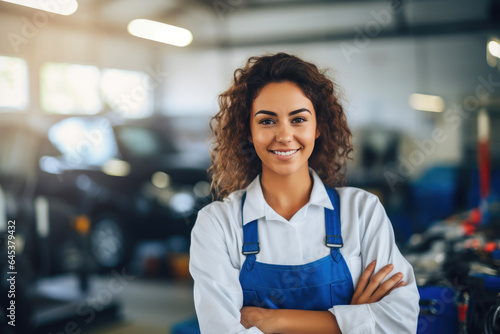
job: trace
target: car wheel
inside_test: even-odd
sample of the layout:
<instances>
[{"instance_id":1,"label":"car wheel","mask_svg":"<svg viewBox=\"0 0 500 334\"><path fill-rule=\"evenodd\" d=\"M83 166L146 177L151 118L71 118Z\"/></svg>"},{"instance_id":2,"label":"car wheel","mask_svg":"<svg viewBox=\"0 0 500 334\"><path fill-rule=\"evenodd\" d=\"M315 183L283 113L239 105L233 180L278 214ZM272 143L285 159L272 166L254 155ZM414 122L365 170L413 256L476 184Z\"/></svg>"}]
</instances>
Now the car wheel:
<instances>
[{"instance_id":1,"label":"car wheel","mask_svg":"<svg viewBox=\"0 0 500 334\"><path fill-rule=\"evenodd\" d=\"M94 260L101 269L108 269L122 267L128 263L133 250L133 243L122 220L115 214L108 213L98 215L93 221L91 230L89 235L90 251Z\"/></svg>"}]
</instances>

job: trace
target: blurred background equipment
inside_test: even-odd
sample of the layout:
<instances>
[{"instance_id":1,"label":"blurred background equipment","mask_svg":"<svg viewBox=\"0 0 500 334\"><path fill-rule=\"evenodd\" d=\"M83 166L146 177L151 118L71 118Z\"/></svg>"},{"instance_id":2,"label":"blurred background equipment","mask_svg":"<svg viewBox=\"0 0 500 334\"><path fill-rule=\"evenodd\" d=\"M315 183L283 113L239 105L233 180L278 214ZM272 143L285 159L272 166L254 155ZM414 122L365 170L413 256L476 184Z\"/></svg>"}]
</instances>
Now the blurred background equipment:
<instances>
[{"instance_id":1,"label":"blurred background equipment","mask_svg":"<svg viewBox=\"0 0 500 334\"><path fill-rule=\"evenodd\" d=\"M294 54L326 68L342 90L342 100L354 137L353 159L348 168L348 185L365 189L379 196L393 225L397 242L414 267L422 300L418 333L497 333L500 328L499 276L500 246L499 218L500 164L500 0L383 1L299 0L105 0L79 1L0 1L0 298L0 333L84 332L89 333L192 333L196 327L189 264L190 233L199 210L211 201L208 176L209 118L217 112L217 95L229 86L235 69L244 65L247 57L283 51ZM16 328L8 324L8 313L11 264L16 271Z\"/></svg>"}]
</instances>

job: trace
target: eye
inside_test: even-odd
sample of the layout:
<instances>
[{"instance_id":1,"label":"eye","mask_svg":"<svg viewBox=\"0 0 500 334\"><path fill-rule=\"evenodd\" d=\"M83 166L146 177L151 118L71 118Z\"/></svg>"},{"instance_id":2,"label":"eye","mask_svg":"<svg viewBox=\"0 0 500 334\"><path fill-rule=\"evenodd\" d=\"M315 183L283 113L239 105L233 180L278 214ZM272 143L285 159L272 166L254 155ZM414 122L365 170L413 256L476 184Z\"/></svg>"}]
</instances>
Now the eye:
<instances>
[{"instance_id":1,"label":"eye","mask_svg":"<svg viewBox=\"0 0 500 334\"><path fill-rule=\"evenodd\" d=\"M294 119L293 120L292 122L296 123L300 123L308 121L304 118L302 117L298 117Z\"/></svg>"},{"instance_id":2,"label":"eye","mask_svg":"<svg viewBox=\"0 0 500 334\"><path fill-rule=\"evenodd\" d=\"M263 119L259 121L259 124L268 125L272 124L272 122L275 122L271 119Z\"/></svg>"}]
</instances>

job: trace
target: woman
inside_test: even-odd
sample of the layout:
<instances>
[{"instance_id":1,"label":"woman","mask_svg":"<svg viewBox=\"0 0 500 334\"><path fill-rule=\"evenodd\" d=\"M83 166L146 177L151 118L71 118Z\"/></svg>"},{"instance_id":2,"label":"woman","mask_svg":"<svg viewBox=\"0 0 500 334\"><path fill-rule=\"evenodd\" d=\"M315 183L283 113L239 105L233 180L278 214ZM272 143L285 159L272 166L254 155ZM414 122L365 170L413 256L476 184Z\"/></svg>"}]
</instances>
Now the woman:
<instances>
[{"instance_id":1,"label":"woman","mask_svg":"<svg viewBox=\"0 0 500 334\"><path fill-rule=\"evenodd\" d=\"M235 71L233 86L219 96L220 111L212 120L213 137L211 173L213 190L221 200L211 203L200 211L192 233L190 271L195 282L194 291L195 306L202 333L416 333L419 297L412 268L396 247L392 227L377 197L360 189L349 187L334 188L343 181L346 161L351 150L351 136L335 85L314 65L291 55L279 53L274 55L250 58L245 67Z\"/></svg>"}]
</instances>

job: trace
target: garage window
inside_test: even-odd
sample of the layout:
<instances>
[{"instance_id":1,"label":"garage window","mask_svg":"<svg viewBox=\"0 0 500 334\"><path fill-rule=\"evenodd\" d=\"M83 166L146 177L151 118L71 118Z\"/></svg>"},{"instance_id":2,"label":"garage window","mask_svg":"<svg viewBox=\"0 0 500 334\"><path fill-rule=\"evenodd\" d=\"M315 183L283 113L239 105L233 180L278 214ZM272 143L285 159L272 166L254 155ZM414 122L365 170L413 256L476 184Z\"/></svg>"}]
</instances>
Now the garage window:
<instances>
[{"instance_id":1,"label":"garage window","mask_svg":"<svg viewBox=\"0 0 500 334\"><path fill-rule=\"evenodd\" d=\"M149 78L147 74L143 72L114 69L103 69L101 80L101 88L103 100L106 104L108 108L119 113L124 117L129 118L140 118L149 116L153 111L153 98L152 89L148 80Z\"/></svg>"},{"instance_id":2,"label":"garage window","mask_svg":"<svg viewBox=\"0 0 500 334\"><path fill-rule=\"evenodd\" d=\"M100 74L98 67L74 64L46 63L41 67L40 85L41 89L40 94L41 105L43 110L49 113L58 114L80 114L89 115L96 114L100 111L102 106L99 89Z\"/></svg>"},{"instance_id":3,"label":"garage window","mask_svg":"<svg viewBox=\"0 0 500 334\"><path fill-rule=\"evenodd\" d=\"M28 71L26 62L20 58L0 56L0 111L24 111L28 106Z\"/></svg>"},{"instance_id":4,"label":"garage window","mask_svg":"<svg viewBox=\"0 0 500 334\"><path fill-rule=\"evenodd\" d=\"M118 112L123 118L140 118L150 116L153 111L153 96L147 74L143 72L114 69L105 69L101 70L96 67L73 64L47 63L42 67L40 80L41 92L41 107L46 112L56 114L91 115L104 111L111 111Z\"/></svg>"}]
</instances>

